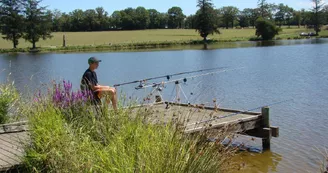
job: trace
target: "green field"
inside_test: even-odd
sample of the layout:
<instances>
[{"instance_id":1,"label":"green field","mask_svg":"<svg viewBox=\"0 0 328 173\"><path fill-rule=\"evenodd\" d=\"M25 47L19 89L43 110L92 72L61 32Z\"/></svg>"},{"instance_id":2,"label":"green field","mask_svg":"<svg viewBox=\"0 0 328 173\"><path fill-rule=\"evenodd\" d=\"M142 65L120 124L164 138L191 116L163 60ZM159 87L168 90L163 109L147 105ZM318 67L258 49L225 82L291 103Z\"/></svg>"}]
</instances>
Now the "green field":
<instances>
[{"instance_id":1,"label":"green field","mask_svg":"<svg viewBox=\"0 0 328 173\"><path fill-rule=\"evenodd\" d=\"M122 45L127 44L131 45L141 43L145 43L149 44L154 43L160 43L164 42L167 43L174 42L175 44L179 44L179 42L184 42L184 44L188 44L187 40L188 41L193 40L202 40L198 34L195 30L187 29L163 29L159 30L149 30L127 31L117 31L95 32L59 32L53 33L53 38L48 40L42 40L36 44L38 47L49 48L56 48L61 47L62 43L63 35L66 35L66 46L100 46L118 45L118 44ZM251 38L255 37L255 29L221 29L221 34L209 35L209 38L213 40L224 41L245 41ZM299 36L300 32L313 32L312 30L308 30L303 28L292 28L290 29L284 28L282 32L277 37L285 39L289 38L294 39ZM3 39L0 39L0 49L8 49L12 48L12 43ZM18 48L24 48L31 47L31 44L22 39L21 39ZM326 30L320 33L321 36L328 36L328 31Z\"/></svg>"}]
</instances>

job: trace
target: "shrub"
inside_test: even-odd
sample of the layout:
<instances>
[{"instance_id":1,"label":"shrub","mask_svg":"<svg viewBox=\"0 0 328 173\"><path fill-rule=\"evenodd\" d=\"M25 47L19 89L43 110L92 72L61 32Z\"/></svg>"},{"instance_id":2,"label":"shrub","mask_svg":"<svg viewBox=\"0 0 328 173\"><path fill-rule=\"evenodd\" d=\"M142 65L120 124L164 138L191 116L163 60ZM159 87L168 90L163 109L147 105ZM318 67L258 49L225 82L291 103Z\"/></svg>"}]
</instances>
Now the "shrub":
<instances>
[{"instance_id":1,"label":"shrub","mask_svg":"<svg viewBox=\"0 0 328 173\"><path fill-rule=\"evenodd\" d=\"M2 124L7 123L10 118L9 114L11 109L13 108L15 104L19 97L19 95L15 87L13 82L9 82L9 81L6 83L0 84L0 124Z\"/></svg>"},{"instance_id":2,"label":"shrub","mask_svg":"<svg viewBox=\"0 0 328 173\"><path fill-rule=\"evenodd\" d=\"M281 29L277 27L272 23L269 21L262 18L259 18L256 22L256 36L259 37L261 36L263 40L272 40L281 30Z\"/></svg>"},{"instance_id":3,"label":"shrub","mask_svg":"<svg viewBox=\"0 0 328 173\"><path fill-rule=\"evenodd\" d=\"M25 161L28 171L33 172L149 172L224 172L231 168L230 158L234 155L234 150L228 147L222 145L220 141L210 143L206 141L206 133L193 136L188 136L183 133L179 122L168 122L159 124L149 123L152 122L147 111L143 109L121 108L116 112L109 111L106 105L101 106L101 111L95 111L94 106L85 102L82 98L81 104L70 104L70 106L59 106L58 102L54 102L53 96L58 92L49 92L50 95L40 96L37 102L34 101L28 112L31 140L31 144L26 146L26 152ZM71 105L79 111L69 111L76 118L67 120L66 115ZM222 139L226 134L222 132L215 137Z\"/></svg>"}]
</instances>

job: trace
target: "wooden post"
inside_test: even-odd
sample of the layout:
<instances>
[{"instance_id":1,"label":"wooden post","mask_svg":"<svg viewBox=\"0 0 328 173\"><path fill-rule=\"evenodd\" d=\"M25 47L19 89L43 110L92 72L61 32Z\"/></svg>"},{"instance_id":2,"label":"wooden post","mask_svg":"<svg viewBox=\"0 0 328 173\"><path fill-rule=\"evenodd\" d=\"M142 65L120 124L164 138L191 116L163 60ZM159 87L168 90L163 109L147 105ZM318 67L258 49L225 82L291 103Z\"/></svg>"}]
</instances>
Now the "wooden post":
<instances>
[{"instance_id":1,"label":"wooden post","mask_svg":"<svg viewBox=\"0 0 328 173\"><path fill-rule=\"evenodd\" d=\"M262 114L263 119L262 120L263 140L262 138L263 149L270 149L271 133L270 122L269 111L269 107L263 107L261 112Z\"/></svg>"},{"instance_id":2,"label":"wooden post","mask_svg":"<svg viewBox=\"0 0 328 173\"><path fill-rule=\"evenodd\" d=\"M270 127L269 112L269 107L263 107L261 111L263 118L262 122L262 126L265 128L269 128Z\"/></svg>"},{"instance_id":3,"label":"wooden post","mask_svg":"<svg viewBox=\"0 0 328 173\"><path fill-rule=\"evenodd\" d=\"M66 47L66 38L64 34L63 37L63 47Z\"/></svg>"}]
</instances>

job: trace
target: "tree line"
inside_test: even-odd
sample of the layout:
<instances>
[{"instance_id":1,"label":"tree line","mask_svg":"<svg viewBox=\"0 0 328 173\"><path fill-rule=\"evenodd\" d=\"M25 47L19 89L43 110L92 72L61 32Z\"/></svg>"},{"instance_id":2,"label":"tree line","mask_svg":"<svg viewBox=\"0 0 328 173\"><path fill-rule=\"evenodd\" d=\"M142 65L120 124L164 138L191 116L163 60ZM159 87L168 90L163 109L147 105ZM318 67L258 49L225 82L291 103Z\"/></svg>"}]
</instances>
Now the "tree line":
<instances>
[{"instance_id":1,"label":"tree line","mask_svg":"<svg viewBox=\"0 0 328 173\"><path fill-rule=\"evenodd\" d=\"M217 28L256 27L256 21L260 18L264 19L279 26L286 25L290 26L295 25L299 27L312 27L318 32L321 24L328 24L328 5L324 6L320 0L311 0L314 4L311 10L296 10L282 3L279 4L269 3L265 0L259 0L257 8L248 8L241 10L233 6L228 6L219 8L215 8L213 3L209 0L197 0L199 9L196 13L188 16L185 15L180 7L172 7L166 12L160 12L155 9L147 9L143 7L131 8L127 8L119 11L115 11L110 15L101 7L85 10L77 9L71 12L67 13L56 10L51 11L40 5L41 0L0 0L0 29L4 39L11 40L15 49L17 47L19 38L23 38L33 44L33 48L36 48L35 43L42 39L46 39L51 37L51 32L64 32L122 30L162 29L167 28L175 29L179 28L194 29L199 29L203 25L208 28L212 27L216 33L220 33Z\"/></svg>"}]
</instances>

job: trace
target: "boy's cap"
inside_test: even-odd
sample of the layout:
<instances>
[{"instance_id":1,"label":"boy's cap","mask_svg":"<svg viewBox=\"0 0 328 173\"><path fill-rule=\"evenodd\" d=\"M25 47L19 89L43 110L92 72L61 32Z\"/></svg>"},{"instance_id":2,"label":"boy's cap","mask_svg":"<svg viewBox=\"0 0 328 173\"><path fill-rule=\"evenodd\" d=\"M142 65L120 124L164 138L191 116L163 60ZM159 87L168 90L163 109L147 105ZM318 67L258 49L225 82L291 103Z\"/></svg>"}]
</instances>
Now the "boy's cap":
<instances>
[{"instance_id":1,"label":"boy's cap","mask_svg":"<svg viewBox=\"0 0 328 173\"><path fill-rule=\"evenodd\" d=\"M101 62L101 60L100 60L95 57L92 57L88 59L88 62L89 64Z\"/></svg>"}]
</instances>

